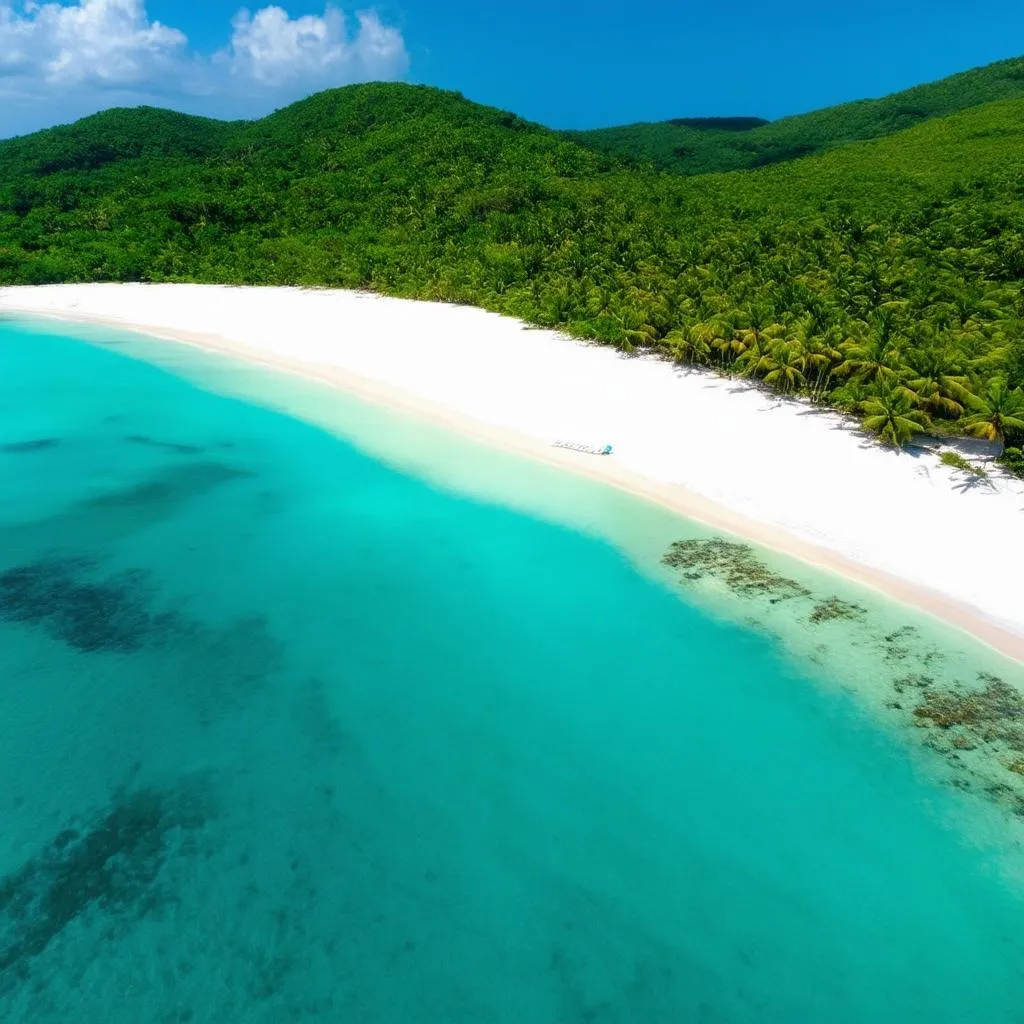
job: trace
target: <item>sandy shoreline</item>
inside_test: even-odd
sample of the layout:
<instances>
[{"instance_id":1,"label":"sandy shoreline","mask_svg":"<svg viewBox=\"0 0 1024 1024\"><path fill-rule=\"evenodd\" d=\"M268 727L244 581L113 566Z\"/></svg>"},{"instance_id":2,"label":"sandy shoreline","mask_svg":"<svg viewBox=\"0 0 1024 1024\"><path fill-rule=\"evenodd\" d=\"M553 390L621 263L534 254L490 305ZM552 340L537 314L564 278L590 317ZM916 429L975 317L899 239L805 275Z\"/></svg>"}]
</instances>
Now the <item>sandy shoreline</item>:
<instances>
[{"instance_id":1,"label":"sandy shoreline","mask_svg":"<svg viewBox=\"0 0 1024 1024\"><path fill-rule=\"evenodd\" d=\"M1017 594L1024 575L1024 482L993 477L990 485L973 485L929 454L896 454L871 445L834 415L773 398L738 381L682 370L660 360L632 359L476 309L385 298L361 293L187 285L65 285L0 289L0 312L56 317L128 328L324 381L371 400L395 406L494 445L607 482L685 515L863 583L968 631L1005 653L1024 661L1024 603ZM551 447L557 437L616 446L611 459L580 455Z\"/></svg>"}]
</instances>

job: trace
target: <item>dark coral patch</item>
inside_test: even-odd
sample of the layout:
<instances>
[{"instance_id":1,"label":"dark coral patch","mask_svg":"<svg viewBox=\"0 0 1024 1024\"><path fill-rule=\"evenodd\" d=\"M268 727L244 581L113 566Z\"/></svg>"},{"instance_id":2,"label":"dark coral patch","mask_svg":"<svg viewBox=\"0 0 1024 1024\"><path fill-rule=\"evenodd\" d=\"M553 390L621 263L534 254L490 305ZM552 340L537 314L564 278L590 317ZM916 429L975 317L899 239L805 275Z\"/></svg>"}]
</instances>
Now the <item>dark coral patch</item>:
<instances>
[{"instance_id":1,"label":"dark coral patch","mask_svg":"<svg viewBox=\"0 0 1024 1024\"><path fill-rule=\"evenodd\" d=\"M57 558L11 568L0 574L0 619L42 626L54 637L81 651L135 651L156 634L173 627L173 615L151 615L146 609L150 595L141 573L125 573L99 581L88 578L89 563L83 560Z\"/></svg>"},{"instance_id":2,"label":"dark coral patch","mask_svg":"<svg viewBox=\"0 0 1024 1024\"><path fill-rule=\"evenodd\" d=\"M16 981L25 974L30 960L38 956L73 922L94 908L112 917L142 914L160 902L159 879L162 867L187 835L202 827L210 814L205 794L185 786L179 791L145 790L116 796L110 805L90 820L74 822L61 829L38 854L0 882L0 983Z\"/></svg>"},{"instance_id":3,"label":"dark coral patch","mask_svg":"<svg viewBox=\"0 0 1024 1024\"><path fill-rule=\"evenodd\" d=\"M159 478L131 485L122 489L93 497L83 503L82 507L91 511L98 509L137 508L155 507L165 512L224 483L248 476L249 472L215 462L198 462L177 466Z\"/></svg>"},{"instance_id":4,"label":"dark coral patch","mask_svg":"<svg viewBox=\"0 0 1024 1024\"><path fill-rule=\"evenodd\" d=\"M168 681L176 698L185 701L204 724L237 710L264 685L267 676L282 667L282 649L262 616L250 616L214 626L177 611L153 611L156 588L148 572L137 570L100 578L93 563L85 559L54 559L18 566L0 573L0 621L17 622L44 630L49 636L83 653L132 654L147 650L159 656L158 670L150 672L151 678Z\"/></svg>"},{"instance_id":5,"label":"dark coral patch","mask_svg":"<svg viewBox=\"0 0 1024 1024\"><path fill-rule=\"evenodd\" d=\"M816 605L809 616L809 621L816 624L821 622L839 619L851 620L859 618L866 614L866 609L857 604L844 601L834 596Z\"/></svg>"},{"instance_id":6,"label":"dark coral patch","mask_svg":"<svg viewBox=\"0 0 1024 1024\"><path fill-rule=\"evenodd\" d=\"M985 684L980 690L948 689L925 689L922 702L914 711L916 717L942 729L954 726L968 726L975 730L982 730L985 740L1000 739L1008 743L1014 750L1024 750L1024 695L997 677L983 675L980 680Z\"/></svg>"},{"instance_id":7,"label":"dark coral patch","mask_svg":"<svg viewBox=\"0 0 1024 1024\"><path fill-rule=\"evenodd\" d=\"M797 582L774 571L758 558L748 545L719 538L674 542L662 559L664 564L681 571L685 579L698 580L706 576L718 578L736 594L746 597L768 596L771 603L793 598L810 596L810 592Z\"/></svg>"},{"instance_id":8,"label":"dark coral patch","mask_svg":"<svg viewBox=\"0 0 1024 1024\"><path fill-rule=\"evenodd\" d=\"M204 448L190 444L164 441L145 435L129 435L124 439L130 443L155 448L176 454L187 455L195 455L202 454Z\"/></svg>"},{"instance_id":9,"label":"dark coral patch","mask_svg":"<svg viewBox=\"0 0 1024 1024\"><path fill-rule=\"evenodd\" d=\"M7 454L16 454L29 453L52 448L60 444L59 439L51 438L42 438L19 442L7 443L0 445L0 453Z\"/></svg>"}]
</instances>

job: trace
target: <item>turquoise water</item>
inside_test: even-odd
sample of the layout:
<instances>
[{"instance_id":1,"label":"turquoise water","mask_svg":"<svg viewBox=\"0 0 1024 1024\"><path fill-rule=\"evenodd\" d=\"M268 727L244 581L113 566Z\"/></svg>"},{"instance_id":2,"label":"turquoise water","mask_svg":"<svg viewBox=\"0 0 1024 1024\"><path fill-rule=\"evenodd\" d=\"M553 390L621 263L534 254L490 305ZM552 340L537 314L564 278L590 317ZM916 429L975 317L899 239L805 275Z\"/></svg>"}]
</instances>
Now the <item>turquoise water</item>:
<instances>
[{"instance_id":1,"label":"turquoise water","mask_svg":"<svg viewBox=\"0 0 1024 1024\"><path fill-rule=\"evenodd\" d=\"M1006 857L970 835L971 808L959 792L931 779L850 695L826 687L761 633L726 624L635 567L618 548L577 530L435 486L374 459L337 436L276 412L198 389L174 374L104 347L10 322L0 324L0 875L0 1019L6 1022L552 1022L1024 1022L1024 906Z\"/></svg>"}]
</instances>

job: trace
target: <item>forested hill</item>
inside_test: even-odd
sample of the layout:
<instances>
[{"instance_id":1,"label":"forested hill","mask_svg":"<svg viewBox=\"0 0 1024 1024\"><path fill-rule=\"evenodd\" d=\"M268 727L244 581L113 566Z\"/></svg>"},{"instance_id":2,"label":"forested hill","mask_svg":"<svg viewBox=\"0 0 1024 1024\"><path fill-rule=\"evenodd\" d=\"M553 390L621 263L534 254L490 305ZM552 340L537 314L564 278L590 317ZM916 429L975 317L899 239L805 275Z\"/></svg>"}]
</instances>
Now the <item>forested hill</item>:
<instances>
[{"instance_id":1,"label":"forested hill","mask_svg":"<svg viewBox=\"0 0 1024 1024\"><path fill-rule=\"evenodd\" d=\"M257 122L225 124L148 109L111 111L65 127L0 144L0 284L100 280L167 280L360 287L398 295L471 303L631 350L650 349L682 362L709 365L863 413L867 426L896 441L920 426L1013 439L1024 427L1019 387L1024 381L1024 99L980 105L885 138L754 171L690 177L632 168L510 114L434 89L392 84L356 86L320 94Z\"/></svg>"},{"instance_id":2,"label":"forested hill","mask_svg":"<svg viewBox=\"0 0 1024 1024\"><path fill-rule=\"evenodd\" d=\"M997 100L1024 97L1024 58L1015 58L958 74L934 83L919 86L879 99L858 101L776 121L759 123L757 118L674 119L666 122L636 124L567 134L571 139L594 150L677 173L694 174L760 167L813 154L839 144L888 136L926 121Z\"/></svg>"}]
</instances>

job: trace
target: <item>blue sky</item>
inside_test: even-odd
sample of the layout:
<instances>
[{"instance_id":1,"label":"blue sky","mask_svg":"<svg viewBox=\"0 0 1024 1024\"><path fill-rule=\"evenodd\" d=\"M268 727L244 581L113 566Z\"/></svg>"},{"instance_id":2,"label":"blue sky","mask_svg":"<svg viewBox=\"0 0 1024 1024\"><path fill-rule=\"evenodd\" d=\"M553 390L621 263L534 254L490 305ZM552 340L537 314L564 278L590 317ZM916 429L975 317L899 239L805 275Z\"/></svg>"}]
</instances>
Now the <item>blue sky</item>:
<instances>
[{"instance_id":1,"label":"blue sky","mask_svg":"<svg viewBox=\"0 0 1024 1024\"><path fill-rule=\"evenodd\" d=\"M663 0L519 0L515 2L457 0L366 0L355 5L279 0L280 7L252 3L247 13L236 0L68 0L53 2L0 0L0 137L34 129L112 105L146 102L220 116L255 116L318 89L364 79L397 79L443 86L556 127L586 127L687 115L752 114L773 118L855 98L882 94L1024 51L1023 0L899 0L841 3Z\"/></svg>"}]
</instances>

